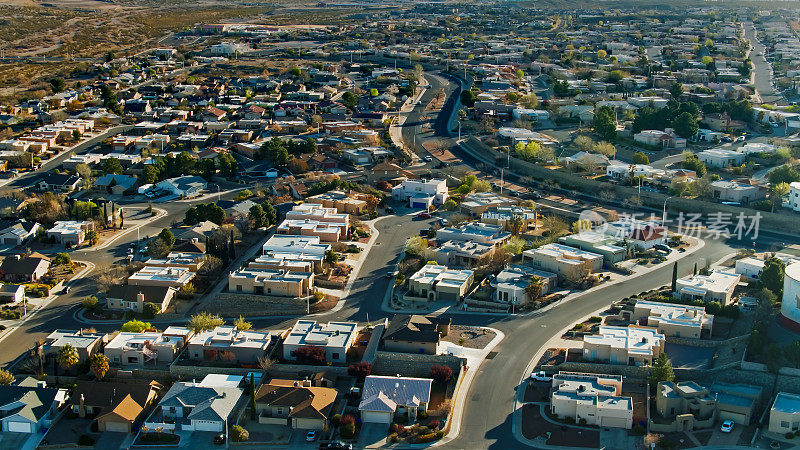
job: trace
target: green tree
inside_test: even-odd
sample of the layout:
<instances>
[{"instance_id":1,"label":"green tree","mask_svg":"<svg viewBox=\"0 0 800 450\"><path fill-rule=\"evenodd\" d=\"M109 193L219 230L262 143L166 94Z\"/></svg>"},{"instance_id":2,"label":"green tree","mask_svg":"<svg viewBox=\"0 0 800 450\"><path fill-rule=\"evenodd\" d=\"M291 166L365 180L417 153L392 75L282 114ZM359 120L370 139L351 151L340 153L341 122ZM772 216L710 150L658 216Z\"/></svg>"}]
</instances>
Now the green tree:
<instances>
[{"instance_id":1,"label":"green tree","mask_svg":"<svg viewBox=\"0 0 800 450\"><path fill-rule=\"evenodd\" d=\"M53 265L59 266L66 265L71 265L72 262L69 253L65 253L61 252L63 253L58 253L53 257L52 261L51 261Z\"/></svg>"},{"instance_id":2,"label":"green tree","mask_svg":"<svg viewBox=\"0 0 800 450\"><path fill-rule=\"evenodd\" d=\"M779 370L783 363L783 354L779 346L775 343L771 343L766 346L763 353L765 362L769 371L775 373Z\"/></svg>"},{"instance_id":3,"label":"green tree","mask_svg":"<svg viewBox=\"0 0 800 450\"><path fill-rule=\"evenodd\" d=\"M616 137L616 122L613 110L607 106L602 106L595 111L592 127L594 132L607 141L613 141Z\"/></svg>"},{"instance_id":4,"label":"green tree","mask_svg":"<svg viewBox=\"0 0 800 450\"><path fill-rule=\"evenodd\" d=\"M775 208L780 206L783 200L783 197L789 193L790 189L790 185L784 182L782 183L775 184L770 187L770 201L772 204L772 212L774 212Z\"/></svg>"},{"instance_id":5,"label":"green tree","mask_svg":"<svg viewBox=\"0 0 800 450\"><path fill-rule=\"evenodd\" d=\"M788 165L782 165L769 172L768 177L770 183L774 185L782 183L790 183L800 181L800 174L792 167Z\"/></svg>"},{"instance_id":6,"label":"green tree","mask_svg":"<svg viewBox=\"0 0 800 450\"><path fill-rule=\"evenodd\" d=\"M795 340L783 349L785 359L790 363L792 367L796 368L800 368L800 341Z\"/></svg>"},{"instance_id":7,"label":"green tree","mask_svg":"<svg viewBox=\"0 0 800 450\"><path fill-rule=\"evenodd\" d=\"M679 99L683 94L684 89L683 84L677 81L674 81L671 86L670 85L669 91L673 99Z\"/></svg>"},{"instance_id":8,"label":"green tree","mask_svg":"<svg viewBox=\"0 0 800 450\"><path fill-rule=\"evenodd\" d=\"M120 331L125 332L129 332L140 333L147 329L151 329L152 325L148 322L144 322L139 320L131 320L126 322L121 326Z\"/></svg>"},{"instance_id":9,"label":"green tree","mask_svg":"<svg viewBox=\"0 0 800 450\"><path fill-rule=\"evenodd\" d=\"M244 331L250 330L253 326L251 322L246 321L242 315L241 315L233 322L234 326L237 330Z\"/></svg>"},{"instance_id":10,"label":"green tree","mask_svg":"<svg viewBox=\"0 0 800 450\"><path fill-rule=\"evenodd\" d=\"M97 244L99 238L95 230L90 230L90 231L86 233L86 239L91 247Z\"/></svg>"},{"instance_id":11,"label":"green tree","mask_svg":"<svg viewBox=\"0 0 800 450\"><path fill-rule=\"evenodd\" d=\"M677 288L677 273L678 275L677 266L677 262L674 262L673 267L672 273L671 288L671 292L676 292Z\"/></svg>"},{"instance_id":12,"label":"green tree","mask_svg":"<svg viewBox=\"0 0 800 450\"><path fill-rule=\"evenodd\" d=\"M143 305L143 315L147 318L151 319L161 312L159 306L152 302L145 302Z\"/></svg>"},{"instance_id":13,"label":"green tree","mask_svg":"<svg viewBox=\"0 0 800 450\"><path fill-rule=\"evenodd\" d=\"M695 171L698 177L704 177L707 171L705 164L697 158L697 156L689 152L687 152L684 157L684 159L681 166L683 169Z\"/></svg>"},{"instance_id":14,"label":"green tree","mask_svg":"<svg viewBox=\"0 0 800 450\"><path fill-rule=\"evenodd\" d=\"M688 139L695 135L699 129L699 126L695 116L688 112L683 112L673 119L671 124L675 131L675 133L684 138Z\"/></svg>"},{"instance_id":15,"label":"green tree","mask_svg":"<svg viewBox=\"0 0 800 450\"><path fill-rule=\"evenodd\" d=\"M766 259L759 281L760 286L769 290L779 298L782 297L782 293L784 281L785 265L780 259L774 257Z\"/></svg>"},{"instance_id":16,"label":"green tree","mask_svg":"<svg viewBox=\"0 0 800 450\"><path fill-rule=\"evenodd\" d=\"M56 360L59 366L64 370L68 370L79 362L79 355L76 349L70 344L66 344L59 349L56 355Z\"/></svg>"},{"instance_id":17,"label":"green tree","mask_svg":"<svg viewBox=\"0 0 800 450\"><path fill-rule=\"evenodd\" d=\"M646 165L650 163L649 158L645 153L641 152L637 152L633 154L632 158L632 162L635 164L642 164Z\"/></svg>"},{"instance_id":18,"label":"green tree","mask_svg":"<svg viewBox=\"0 0 800 450\"><path fill-rule=\"evenodd\" d=\"M15 382L15 378L13 374L10 372L4 369L0 369L0 385L11 385Z\"/></svg>"},{"instance_id":19,"label":"green tree","mask_svg":"<svg viewBox=\"0 0 800 450\"><path fill-rule=\"evenodd\" d=\"M118 159L113 157L110 157L105 160L103 164L103 169L104 173L109 174L122 174L123 170L122 166Z\"/></svg>"},{"instance_id":20,"label":"green tree","mask_svg":"<svg viewBox=\"0 0 800 450\"><path fill-rule=\"evenodd\" d=\"M251 223L253 228L257 229L266 226L268 221L267 220L266 214L263 209L260 205L253 205L249 210L248 214L248 218Z\"/></svg>"},{"instance_id":21,"label":"green tree","mask_svg":"<svg viewBox=\"0 0 800 450\"><path fill-rule=\"evenodd\" d=\"M460 99L462 104L468 107L473 107L477 99L475 93L470 90L463 90L460 95Z\"/></svg>"},{"instance_id":22,"label":"green tree","mask_svg":"<svg viewBox=\"0 0 800 450\"><path fill-rule=\"evenodd\" d=\"M213 329L224 324L224 320L220 316L205 312L201 312L191 316L187 326L196 333L200 333L200 332Z\"/></svg>"},{"instance_id":23,"label":"green tree","mask_svg":"<svg viewBox=\"0 0 800 450\"><path fill-rule=\"evenodd\" d=\"M341 98L341 103L345 106L351 110L355 108L358 102L358 96L350 91L346 91Z\"/></svg>"},{"instance_id":24,"label":"green tree","mask_svg":"<svg viewBox=\"0 0 800 450\"><path fill-rule=\"evenodd\" d=\"M65 82L63 79L59 78L52 78L50 81L50 85L54 93L59 93L64 91L66 86Z\"/></svg>"},{"instance_id":25,"label":"green tree","mask_svg":"<svg viewBox=\"0 0 800 450\"><path fill-rule=\"evenodd\" d=\"M651 385L657 385L658 382L665 381L674 381L674 374L673 367L665 352L661 352L652 366L649 377L649 381Z\"/></svg>"},{"instance_id":26,"label":"green tree","mask_svg":"<svg viewBox=\"0 0 800 450\"><path fill-rule=\"evenodd\" d=\"M170 250L174 246L175 242L175 238L173 233L167 228L163 228L158 234L158 238L162 240Z\"/></svg>"}]
</instances>

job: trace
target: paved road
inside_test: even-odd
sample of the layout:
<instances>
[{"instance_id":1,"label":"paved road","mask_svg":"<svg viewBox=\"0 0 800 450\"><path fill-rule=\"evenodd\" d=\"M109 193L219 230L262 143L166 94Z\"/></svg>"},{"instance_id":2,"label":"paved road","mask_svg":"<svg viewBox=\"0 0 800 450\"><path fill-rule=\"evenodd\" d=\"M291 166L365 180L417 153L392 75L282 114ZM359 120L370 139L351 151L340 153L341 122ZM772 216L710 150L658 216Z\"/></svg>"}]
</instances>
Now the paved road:
<instances>
[{"instance_id":1,"label":"paved road","mask_svg":"<svg viewBox=\"0 0 800 450\"><path fill-rule=\"evenodd\" d=\"M758 40L755 26L751 23L744 23L745 36L750 42L754 49L750 54L751 60L753 64L753 70L754 84L756 91L761 98L761 102L766 103L773 103L784 99L774 88L772 84L772 68L765 56L765 46Z\"/></svg>"}]
</instances>

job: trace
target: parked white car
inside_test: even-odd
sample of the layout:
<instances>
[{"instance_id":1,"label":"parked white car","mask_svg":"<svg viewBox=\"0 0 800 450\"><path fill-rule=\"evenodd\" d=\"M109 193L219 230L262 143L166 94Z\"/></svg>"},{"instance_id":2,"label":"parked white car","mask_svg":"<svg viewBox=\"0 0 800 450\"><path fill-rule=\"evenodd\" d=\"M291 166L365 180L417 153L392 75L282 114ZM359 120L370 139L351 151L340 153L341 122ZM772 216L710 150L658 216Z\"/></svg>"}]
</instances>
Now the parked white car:
<instances>
[{"instance_id":1,"label":"parked white car","mask_svg":"<svg viewBox=\"0 0 800 450\"><path fill-rule=\"evenodd\" d=\"M533 372L530 376L531 380L538 381L547 382L552 381L552 377L548 376L544 371L540 371L536 372Z\"/></svg>"},{"instance_id":2,"label":"parked white car","mask_svg":"<svg viewBox=\"0 0 800 450\"><path fill-rule=\"evenodd\" d=\"M731 420L725 420L722 424L720 430L722 432L728 433L732 432L734 426L734 422Z\"/></svg>"}]
</instances>

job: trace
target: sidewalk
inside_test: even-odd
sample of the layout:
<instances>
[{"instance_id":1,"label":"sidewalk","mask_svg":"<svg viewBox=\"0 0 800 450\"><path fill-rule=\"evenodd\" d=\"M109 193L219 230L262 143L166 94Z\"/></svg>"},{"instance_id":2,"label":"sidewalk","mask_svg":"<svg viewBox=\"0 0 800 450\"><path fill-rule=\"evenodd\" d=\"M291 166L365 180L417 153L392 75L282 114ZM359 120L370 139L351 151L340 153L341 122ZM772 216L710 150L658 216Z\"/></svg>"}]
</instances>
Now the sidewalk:
<instances>
[{"instance_id":1,"label":"sidewalk","mask_svg":"<svg viewBox=\"0 0 800 450\"><path fill-rule=\"evenodd\" d=\"M74 251L79 252L92 252L105 249L126 235L153 222L162 218L168 214L166 210L159 208L152 208L157 214L141 222L137 223L133 226L123 230L101 244L93 247L77 249Z\"/></svg>"}]
</instances>

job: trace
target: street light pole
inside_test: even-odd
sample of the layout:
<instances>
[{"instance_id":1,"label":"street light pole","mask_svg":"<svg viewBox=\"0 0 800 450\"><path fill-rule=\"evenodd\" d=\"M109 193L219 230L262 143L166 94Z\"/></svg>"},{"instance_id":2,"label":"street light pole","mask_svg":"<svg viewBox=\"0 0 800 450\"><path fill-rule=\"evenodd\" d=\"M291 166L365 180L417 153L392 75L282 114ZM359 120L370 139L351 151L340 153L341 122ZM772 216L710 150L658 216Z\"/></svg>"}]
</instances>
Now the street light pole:
<instances>
[{"instance_id":1,"label":"street light pole","mask_svg":"<svg viewBox=\"0 0 800 450\"><path fill-rule=\"evenodd\" d=\"M666 198L663 204L662 215L662 227L665 227L666 219L666 205L668 200L674 197L672 196L670 196Z\"/></svg>"}]
</instances>

